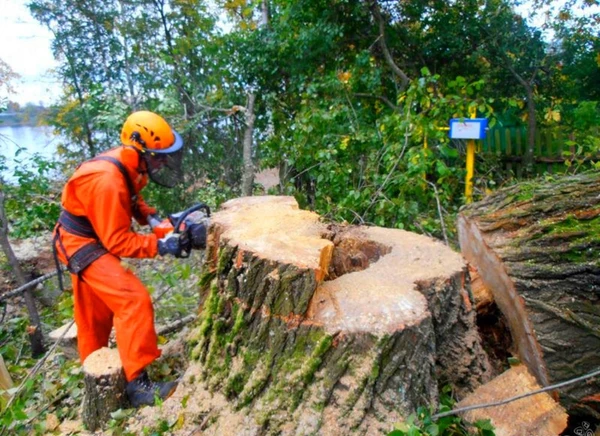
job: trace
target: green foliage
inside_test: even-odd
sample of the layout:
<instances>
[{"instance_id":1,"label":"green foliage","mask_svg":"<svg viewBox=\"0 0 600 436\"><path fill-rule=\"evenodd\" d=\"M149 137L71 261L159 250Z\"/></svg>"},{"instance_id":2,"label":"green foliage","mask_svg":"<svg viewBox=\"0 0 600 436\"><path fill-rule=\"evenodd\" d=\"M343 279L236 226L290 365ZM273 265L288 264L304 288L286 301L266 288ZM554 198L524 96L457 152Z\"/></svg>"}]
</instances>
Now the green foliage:
<instances>
[{"instance_id":1,"label":"green foliage","mask_svg":"<svg viewBox=\"0 0 600 436\"><path fill-rule=\"evenodd\" d=\"M600 168L600 139L598 126L600 125L600 106L598 101L581 101L571 110L566 121L572 125L572 133L571 138L566 143L574 152L572 155L570 151L564 153L566 163L574 172L580 169L587 169L590 163L592 167Z\"/></svg>"},{"instance_id":2,"label":"green foliage","mask_svg":"<svg viewBox=\"0 0 600 436\"><path fill-rule=\"evenodd\" d=\"M166 216L172 213L178 212L188 208L197 203L201 202L207 204L213 212L224 202L232 198L236 197L237 192L222 181L205 178L191 183L189 186L181 186L171 189L164 188L151 183L143 190L144 199L150 204L157 208L162 216Z\"/></svg>"},{"instance_id":3,"label":"green foliage","mask_svg":"<svg viewBox=\"0 0 600 436\"><path fill-rule=\"evenodd\" d=\"M10 224L12 236L20 238L31 236L42 231L48 231L53 228L60 212L60 188L54 181L57 176L58 162L47 159L37 153L27 158L22 157L24 149L18 148L15 158L15 168L13 174L14 182L4 184L0 179L0 189L4 190L6 198L5 204L6 214Z\"/></svg>"},{"instance_id":4,"label":"green foliage","mask_svg":"<svg viewBox=\"0 0 600 436\"><path fill-rule=\"evenodd\" d=\"M12 435L44 434L55 429L46 427L47 423L46 417L51 414L60 422L64 420L75 419L83 396L83 375L79 362L67 358L61 354L56 354L46 361L44 369L31 378L28 375L37 362L30 357L29 342L27 338L28 318L24 315L19 314L1 322L3 327L0 331L0 352L15 383L15 387L7 391L10 396L16 394L21 382L25 382L17 398L7 410L6 403L0 396L0 428L5 428ZM58 327L72 316L72 304L69 296L65 294L58 303L59 311L54 308L47 308L41 313L44 329L50 330Z\"/></svg>"},{"instance_id":5,"label":"green foliage","mask_svg":"<svg viewBox=\"0 0 600 436\"><path fill-rule=\"evenodd\" d=\"M294 193L304 207L310 207L335 220L372 223L381 226L423 231L441 236L436 204L436 194L442 205L448 211L456 210L462 202L461 188L463 173L459 153L441 128L447 126L447 120L453 117L468 116L470 108L479 110L482 116L489 116L492 112L491 102L478 96L484 84L480 81L471 82L460 76L448 82L424 69L422 77L412 82L410 87L397 98L403 109L384 114L383 105L377 101L367 101L355 106L348 101L347 94L354 92L351 87L361 87L366 76L359 71L370 60L365 52L356 56L356 71L346 73L350 78L346 84L335 74L313 83L306 91L295 118L285 129L286 142L269 142L269 158L275 163L281 155L286 155L286 163L291 167L288 193ZM381 112L379 117L372 117L373 110ZM427 137L428 149L423 148Z\"/></svg>"},{"instance_id":6,"label":"green foliage","mask_svg":"<svg viewBox=\"0 0 600 436\"><path fill-rule=\"evenodd\" d=\"M407 421L396 425L394 430L388 433L388 436L467 436L475 434L479 436L495 436L494 428L489 420L481 420L471 424L464 421L457 415L452 415L433 420L434 411L428 407L419 407L416 413L409 416ZM450 387L445 387L442 391L440 398L440 405L437 413L441 413L451 411L456 402L450 397ZM473 426L474 430L468 428Z\"/></svg>"},{"instance_id":7,"label":"green foliage","mask_svg":"<svg viewBox=\"0 0 600 436\"><path fill-rule=\"evenodd\" d=\"M146 197L163 211L174 211L200 199L215 206L238 192L242 167L242 139L246 130L244 107L248 90L257 95L254 158L259 167L280 166L287 173L285 193L295 195L301 204L334 219L404 228L440 236L443 218L451 232L452 215L464 201L464 153L440 128L446 128L451 117L496 115L501 123L512 125L539 122L552 127L564 119L569 129L578 129L568 121L576 113L577 99L596 98L598 42L589 18L580 23L566 10L552 22L559 38L550 44L539 31L515 11L516 2L510 0L439 2L378 2L382 19L381 28L369 6L361 2L272 0L267 19L262 18L261 2L217 2L216 14L201 0L165 3L144 0L124 3L112 0L96 5L79 1L35 0L29 5L35 17L55 33L54 49L60 60L59 73L67 85L63 100L56 107L50 121L69 141L61 152L70 165L118 143L120 124L130 110L145 109L159 111L182 133L187 146L185 185L173 192L150 186ZM577 159L568 161L574 167L591 158L598 142L591 126L576 133ZM227 32L217 26L217 13L225 12L229 20ZM399 78L398 68L411 80L408 86ZM485 171L494 174L494 159L486 163ZM392 58L386 58L383 42ZM537 110L534 119L527 109Z\"/></svg>"}]
</instances>

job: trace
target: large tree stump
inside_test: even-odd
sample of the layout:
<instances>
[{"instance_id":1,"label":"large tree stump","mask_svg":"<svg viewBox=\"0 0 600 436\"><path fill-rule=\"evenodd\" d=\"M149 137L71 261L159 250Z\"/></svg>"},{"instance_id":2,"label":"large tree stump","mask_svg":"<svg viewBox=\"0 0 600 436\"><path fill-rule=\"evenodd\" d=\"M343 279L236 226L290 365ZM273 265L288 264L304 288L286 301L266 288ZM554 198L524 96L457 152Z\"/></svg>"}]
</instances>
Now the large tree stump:
<instances>
[{"instance_id":1,"label":"large tree stump","mask_svg":"<svg viewBox=\"0 0 600 436\"><path fill-rule=\"evenodd\" d=\"M485 286L492 291L495 301L507 320L519 356L541 385L563 381L600 368L600 179L599 172L568 177L552 182L527 182L498 192L481 201L464 208L459 215L458 226L461 249L466 259L476 267ZM561 391L560 400L570 413L592 415L600 419L600 381L591 380L585 383L574 384Z\"/></svg>"},{"instance_id":2,"label":"large tree stump","mask_svg":"<svg viewBox=\"0 0 600 436\"><path fill-rule=\"evenodd\" d=\"M87 357L83 364L85 392L82 408L82 420L88 431L93 431L104 426L110 419L111 413L121 408L127 407L128 401L125 391L126 385L126 379L117 349L102 348L94 352Z\"/></svg>"},{"instance_id":3,"label":"large tree stump","mask_svg":"<svg viewBox=\"0 0 600 436\"><path fill-rule=\"evenodd\" d=\"M299 210L294 198L287 197L251 197L228 201L212 218L202 281L204 285L200 324L193 335L193 357L203 362L205 382L209 388L222 390L240 409L245 407L258 423L273 432L339 434L353 430L370 434L388 431L395 421L407 416L419 405L436 403L439 386L450 382L461 396L490 377L488 359L482 350L466 285L466 266L462 258L438 241L404 231L388 229L326 226L315 213Z\"/></svg>"}]
</instances>

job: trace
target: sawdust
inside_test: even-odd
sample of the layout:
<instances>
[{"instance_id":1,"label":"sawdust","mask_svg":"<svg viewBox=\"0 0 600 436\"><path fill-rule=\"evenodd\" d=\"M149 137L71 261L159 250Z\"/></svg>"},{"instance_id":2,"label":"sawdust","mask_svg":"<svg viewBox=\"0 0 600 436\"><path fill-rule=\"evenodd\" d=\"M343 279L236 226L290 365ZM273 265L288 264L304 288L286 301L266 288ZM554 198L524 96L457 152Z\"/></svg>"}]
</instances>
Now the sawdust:
<instances>
[{"instance_id":1,"label":"sawdust","mask_svg":"<svg viewBox=\"0 0 600 436\"><path fill-rule=\"evenodd\" d=\"M126 430L135 434L144 434L147 430L155 428L162 422L167 422L171 429L170 434L175 436L195 434L212 435L235 435L253 436L259 434L260 427L245 411L235 411L232 405L225 396L218 392L210 392L201 384L202 372L201 364L192 363L182 377L177 389L173 395L158 406L141 408L127 423Z\"/></svg>"}]
</instances>

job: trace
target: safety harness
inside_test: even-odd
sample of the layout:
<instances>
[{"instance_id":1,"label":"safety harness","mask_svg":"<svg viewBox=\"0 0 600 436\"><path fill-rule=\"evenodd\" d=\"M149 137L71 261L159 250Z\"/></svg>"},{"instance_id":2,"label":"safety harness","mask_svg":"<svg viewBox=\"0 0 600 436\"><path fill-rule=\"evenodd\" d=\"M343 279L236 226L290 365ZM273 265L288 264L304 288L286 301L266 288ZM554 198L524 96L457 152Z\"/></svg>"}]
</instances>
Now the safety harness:
<instances>
[{"instance_id":1,"label":"safety harness","mask_svg":"<svg viewBox=\"0 0 600 436\"><path fill-rule=\"evenodd\" d=\"M58 274L59 283L61 290L64 290L61 270L57 250L57 245L59 246L67 261L67 269L70 273L78 275L93 262L100 257L109 252L101 243L91 223L86 216L76 216L63 208L58 220L53 241L53 250L54 258ZM139 213L137 202L138 198L131 180L124 165L118 160L109 156L98 156L85 162L89 162L103 160L111 163L116 166L123 176L127 185L131 199L131 205L134 216L138 217ZM69 257L60 237L60 229L77 236L96 239L94 241L84 245L76 251L73 255Z\"/></svg>"}]
</instances>

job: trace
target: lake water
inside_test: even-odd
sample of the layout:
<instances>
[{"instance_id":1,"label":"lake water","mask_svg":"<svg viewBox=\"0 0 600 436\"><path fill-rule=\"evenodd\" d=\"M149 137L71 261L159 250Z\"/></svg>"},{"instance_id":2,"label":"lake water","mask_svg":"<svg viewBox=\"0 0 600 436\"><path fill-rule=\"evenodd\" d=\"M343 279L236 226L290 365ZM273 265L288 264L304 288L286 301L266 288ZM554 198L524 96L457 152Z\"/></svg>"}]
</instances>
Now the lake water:
<instances>
[{"instance_id":1,"label":"lake water","mask_svg":"<svg viewBox=\"0 0 600 436\"><path fill-rule=\"evenodd\" d=\"M6 164L8 170L0 172L1 175L10 180L17 160L22 165L29 166L32 162L33 155L37 153L44 158L49 159L55 157L57 149L57 145L59 137L52 135L52 129L49 127L35 127L24 126L20 127L0 127L0 155L6 159ZM21 150L17 155L20 148Z\"/></svg>"}]
</instances>

